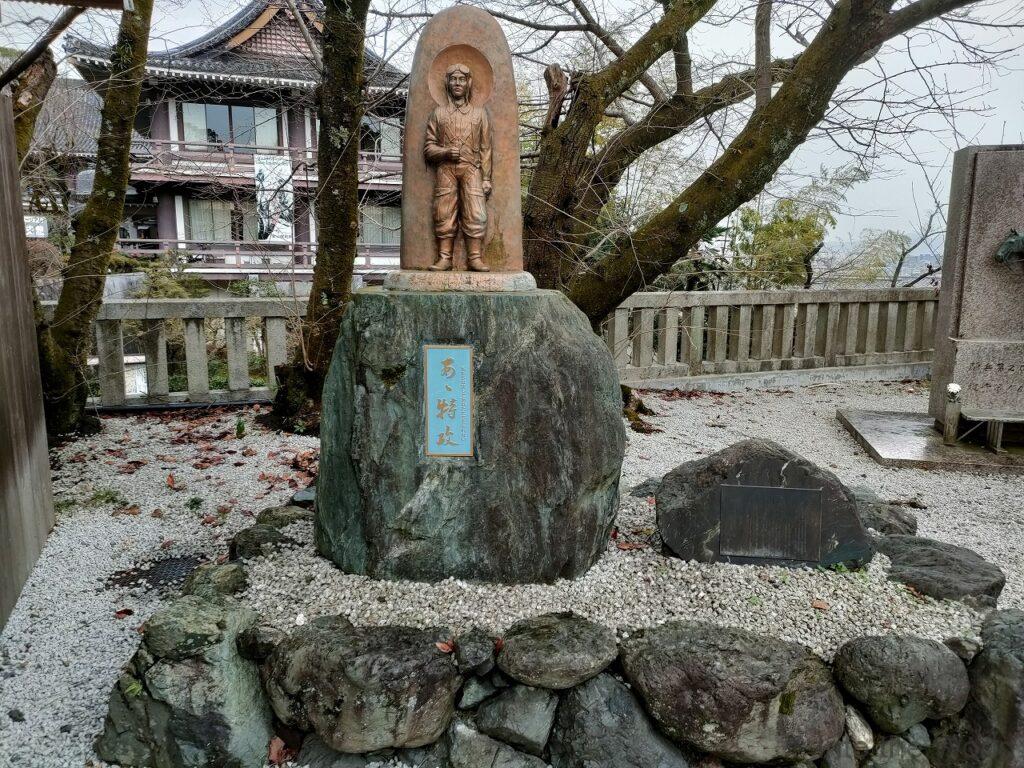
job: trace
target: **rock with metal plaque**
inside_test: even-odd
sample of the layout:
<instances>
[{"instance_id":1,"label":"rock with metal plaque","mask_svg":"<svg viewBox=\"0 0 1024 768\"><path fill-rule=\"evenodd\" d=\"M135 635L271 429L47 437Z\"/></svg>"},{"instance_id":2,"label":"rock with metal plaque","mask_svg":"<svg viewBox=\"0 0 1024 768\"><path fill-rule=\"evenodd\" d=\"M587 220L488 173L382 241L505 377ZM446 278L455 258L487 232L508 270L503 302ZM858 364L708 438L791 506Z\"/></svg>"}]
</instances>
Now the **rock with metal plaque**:
<instances>
[{"instance_id":1,"label":"rock with metal plaque","mask_svg":"<svg viewBox=\"0 0 1024 768\"><path fill-rule=\"evenodd\" d=\"M871 560L873 549L859 518L855 496L834 475L777 444L764 440L744 440L711 456L684 464L666 475L656 496L658 527L666 547L677 556L698 561L787 565L839 565L855 568Z\"/></svg>"},{"instance_id":2,"label":"rock with metal plaque","mask_svg":"<svg viewBox=\"0 0 1024 768\"><path fill-rule=\"evenodd\" d=\"M403 178L402 269L388 275L384 287L357 291L344 317L324 391L315 535L319 550L345 570L380 578L436 580L452 577L511 583L545 582L582 575L605 551L618 505L618 484L625 443L618 376L609 352L583 314L559 291L541 291L522 265L517 105L511 55L498 23L483 9L462 5L440 13L426 25L418 45L410 80Z\"/></svg>"}]
</instances>

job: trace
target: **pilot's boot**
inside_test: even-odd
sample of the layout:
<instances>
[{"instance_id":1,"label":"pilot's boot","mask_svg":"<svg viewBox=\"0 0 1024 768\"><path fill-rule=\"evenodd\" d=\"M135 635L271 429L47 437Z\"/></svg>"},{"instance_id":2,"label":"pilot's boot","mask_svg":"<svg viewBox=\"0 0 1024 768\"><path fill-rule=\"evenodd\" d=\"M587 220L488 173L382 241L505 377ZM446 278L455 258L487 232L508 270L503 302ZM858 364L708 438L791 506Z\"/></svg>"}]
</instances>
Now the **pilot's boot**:
<instances>
[{"instance_id":1,"label":"pilot's boot","mask_svg":"<svg viewBox=\"0 0 1024 768\"><path fill-rule=\"evenodd\" d=\"M468 270L476 272L489 272L490 269L483 261L481 256L482 238L466 238L467 251L468 255Z\"/></svg>"},{"instance_id":2,"label":"pilot's boot","mask_svg":"<svg viewBox=\"0 0 1024 768\"><path fill-rule=\"evenodd\" d=\"M454 243L454 238L438 239L438 244L439 256L433 265L428 268L432 271L449 271L453 269L453 260L452 255Z\"/></svg>"}]
</instances>

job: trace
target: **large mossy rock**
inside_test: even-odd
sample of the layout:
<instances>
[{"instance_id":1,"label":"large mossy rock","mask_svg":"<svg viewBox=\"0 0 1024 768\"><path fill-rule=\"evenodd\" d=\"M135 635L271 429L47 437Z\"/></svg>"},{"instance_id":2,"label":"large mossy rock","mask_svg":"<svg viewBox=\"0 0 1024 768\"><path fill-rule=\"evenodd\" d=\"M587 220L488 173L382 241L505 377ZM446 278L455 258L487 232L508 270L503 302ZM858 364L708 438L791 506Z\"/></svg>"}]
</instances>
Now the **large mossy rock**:
<instances>
[{"instance_id":1,"label":"large mossy rock","mask_svg":"<svg viewBox=\"0 0 1024 768\"><path fill-rule=\"evenodd\" d=\"M681 559L705 562L753 563L843 565L854 569L870 561L874 551L859 517L855 497L835 475L778 444L764 439L748 439L734 444L710 456L682 464L664 476L656 495L657 527L667 548ZM743 523L730 528L724 502L724 494L742 486L779 489L779 498L788 500L782 508L743 509ZM809 495L793 494L797 489L820 493L816 508L799 506Z\"/></svg>"},{"instance_id":2,"label":"large mossy rock","mask_svg":"<svg viewBox=\"0 0 1024 768\"><path fill-rule=\"evenodd\" d=\"M747 764L797 762L821 757L843 735L845 720L843 700L823 662L803 646L734 628L674 621L641 632L622 643L621 660L626 677L644 701L650 714L668 736L726 760Z\"/></svg>"},{"instance_id":3,"label":"large mossy rock","mask_svg":"<svg viewBox=\"0 0 1024 768\"><path fill-rule=\"evenodd\" d=\"M516 684L480 705L476 717L477 728L483 733L500 740L526 752L539 756L543 753L553 724L559 696L549 690Z\"/></svg>"},{"instance_id":4,"label":"large mossy rock","mask_svg":"<svg viewBox=\"0 0 1024 768\"><path fill-rule=\"evenodd\" d=\"M449 757L451 768L547 768L547 764L540 758L521 752L502 742L487 736L475 730L466 723L457 721L452 726L448 735Z\"/></svg>"},{"instance_id":5,"label":"large mossy rock","mask_svg":"<svg viewBox=\"0 0 1024 768\"><path fill-rule=\"evenodd\" d=\"M144 627L141 646L112 690L104 730L95 743L97 754L105 761L124 766L145 766L149 768L263 768L268 748L272 735L270 709L261 688L256 664L240 656L236 647L238 636L255 625L255 613L226 597L204 598L193 595L181 598L154 614Z\"/></svg>"},{"instance_id":6,"label":"large mossy rock","mask_svg":"<svg viewBox=\"0 0 1024 768\"><path fill-rule=\"evenodd\" d=\"M566 693L560 706L551 740L551 762L554 768L690 768L693 764L680 749L654 728L638 700L628 688L609 674L601 674Z\"/></svg>"},{"instance_id":7,"label":"large mossy rock","mask_svg":"<svg viewBox=\"0 0 1024 768\"><path fill-rule=\"evenodd\" d=\"M324 389L320 473L317 486L316 537L318 549L346 571L380 578L430 580L452 577L511 583L545 582L582 575L606 548L618 501L618 483L625 442L618 377L609 352L581 313L558 291L535 291L516 293L412 292L369 289L357 292L345 316ZM429 343L471 344L474 348L474 380L476 456L470 459L431 459L424 457L423 345Z\"/></svg>"},{"instance_id":8,"label":"large mossy rock","mask_svg":"<svg viewBox=\"0 0 1024 768\"><path fill-rule=\"evenodd\" d=\"M937 731L933 731L933 740L928 756L934 768L1021 768L1024 764L1024 611L1014 609L994 612L989 616L982 630L983 649L972 661L969 668L971 688L967 704L958 715L943 722Z\"/></svg>"},{"instance_id":9,"label":"large mossy rock","mask_svg":"<svg viewBox=\"0 0 1024 768\"><path fill-rule=\"evenodd\" d=\"M328 747L346 753L365 753L384 749L419 747L435 742L445 731L453 715L456 695L462 683L452 654L442 653L436 645L447 633L397 626L355 628L343 616L320 617L292 632L274 648L265 665L266 689L275 713L284 724L300 730L315 732Z\"/></svg>"},{"instance_id":10,"label":"large mossy rock","mask_svg":"<svg viewBox=\"0 0 1024 768\"><path fill-rule=\"evenodd\" d=\"M839 650L834 661L834 675L847 693L859 702L874 723L883 731L896 736L927 719L938 720L960 712L966 702L969 689L968 672L958 656L941 642L913 636L886 635L861 637L847 642Z\"/></svg>"}]
</instances>

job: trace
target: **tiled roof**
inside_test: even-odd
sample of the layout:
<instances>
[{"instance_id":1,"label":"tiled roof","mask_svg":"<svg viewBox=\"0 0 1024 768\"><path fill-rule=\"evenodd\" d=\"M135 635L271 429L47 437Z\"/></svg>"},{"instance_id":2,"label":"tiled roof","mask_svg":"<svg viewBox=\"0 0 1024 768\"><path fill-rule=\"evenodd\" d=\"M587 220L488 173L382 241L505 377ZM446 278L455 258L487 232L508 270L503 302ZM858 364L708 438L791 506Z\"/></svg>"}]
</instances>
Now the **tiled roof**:
<instances>
[{"instance_id":1,"label":"tiled roof","mask_svg":"<svg viewBox=\"0 0 1024 768\"><path fill-rule=\"evenodd\" d=\"M275 0L253 0L220 26L191 42L160 52L150 52L147 68L151 74L188 77L194 75L203 79L238 80L301 86L314 86L319 78L314 65L308 57L300 55L260 55L240 49L230 51L225 44L256 21ZM383 60L369 48L365 52L366 75L371 88L400 88L407 75ZM110 58L110 47L68 34L64 47L72 57L86 63L106 64ZM299 5L317 15L323 13L320 0L303 0Z\"/></svg>"},{"instance_id":2,"label":"tiled roof","mask_svg":"<svg viewBox=\"0 0 1024 768\"><path fill-rule=\"evenodd\" d=\"M38 150L52 150L60 154L95 156L101 123L102 98L85 81L71 78L57 78L42 105L40 114L36 123L33 144ZM142 156L150 153L147 142L138 132L133 130L132 155Z\"/></svg>"}]
</instances>

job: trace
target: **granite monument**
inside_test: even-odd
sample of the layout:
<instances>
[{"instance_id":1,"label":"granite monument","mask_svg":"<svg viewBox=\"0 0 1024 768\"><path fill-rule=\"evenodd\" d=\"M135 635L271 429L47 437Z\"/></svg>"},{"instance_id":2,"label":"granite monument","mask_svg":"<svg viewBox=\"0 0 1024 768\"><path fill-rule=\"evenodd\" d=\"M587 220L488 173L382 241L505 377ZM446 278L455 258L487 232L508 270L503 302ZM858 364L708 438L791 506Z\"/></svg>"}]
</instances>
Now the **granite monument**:
<instances>
[{"instance_id":1,"label":"granite monument","mask_svg":"<svg viewBox=\"0 0 1024 768\"><path fill-rule=\"evenodd\" d=\"M1011 249L1006 245L1024 225L1024 145L966 147L955 153L947 235L944 257L929 412L939 423L945 420L946 388L951 382L960 385L961 408L968 414L978 411L1004 411L1024 417L1024 262L1011 257Z\"/></svg>"},{"instance_id":2,"label":"granite monument","mask_svg":"<svg viewBox=\"0 0 1024 768\"><path fill-rule=\"evenodd\" d=\"M843 409L837 417L876 461L893 466L933 467L1024 472L1024 259L1024 243L1018 234L1024 223L1024 145L966 147L956 152L954 159L931 382L928 414Z\"/></svg>"}]
</instances>

